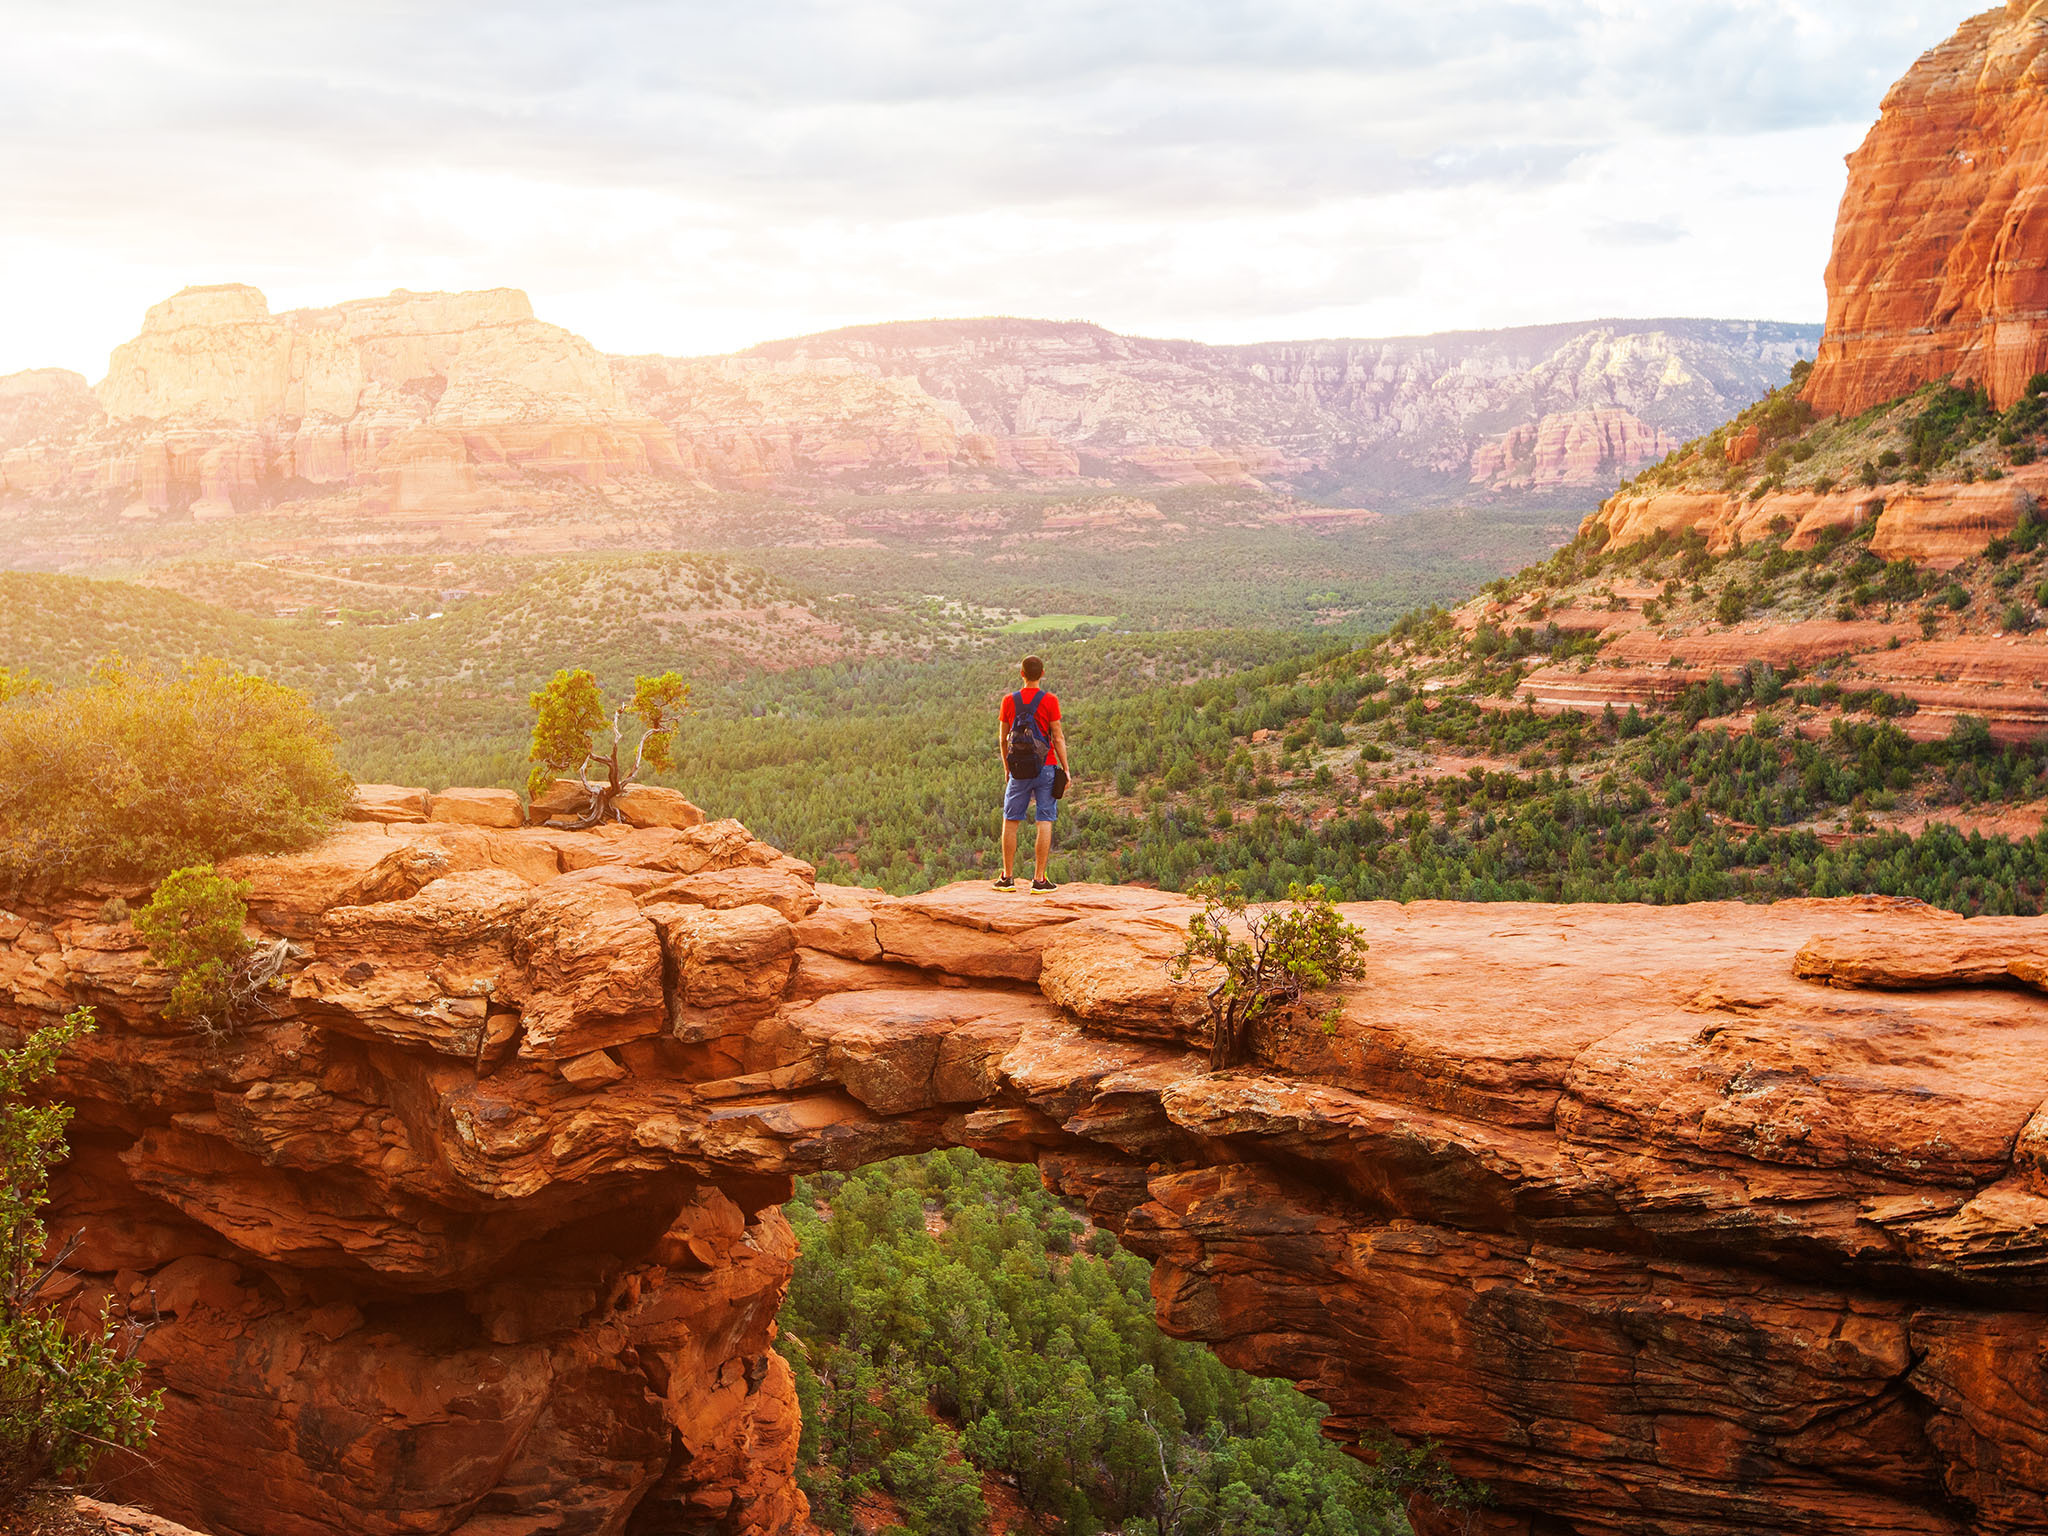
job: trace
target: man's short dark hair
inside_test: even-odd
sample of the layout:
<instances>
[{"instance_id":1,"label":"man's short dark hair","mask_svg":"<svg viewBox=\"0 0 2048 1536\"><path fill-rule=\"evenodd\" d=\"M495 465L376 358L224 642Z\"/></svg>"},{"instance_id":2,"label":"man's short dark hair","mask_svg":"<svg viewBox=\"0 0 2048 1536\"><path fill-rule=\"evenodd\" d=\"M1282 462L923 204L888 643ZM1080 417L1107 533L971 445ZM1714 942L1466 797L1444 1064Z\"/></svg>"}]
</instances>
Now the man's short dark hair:
<instances>
[{"instance_id":1,"label":"man's short dark hair","mask_svg":"<svg viewBox=\"0 0 2048 1536\"><path fill-rule=\"evenodd\" d=\"M1042 679L1044 672L1044 663L1037 655L1025 657L1021 665L1022 674L1025 680L1034 683Z\"/></svg>"}]
</instances>

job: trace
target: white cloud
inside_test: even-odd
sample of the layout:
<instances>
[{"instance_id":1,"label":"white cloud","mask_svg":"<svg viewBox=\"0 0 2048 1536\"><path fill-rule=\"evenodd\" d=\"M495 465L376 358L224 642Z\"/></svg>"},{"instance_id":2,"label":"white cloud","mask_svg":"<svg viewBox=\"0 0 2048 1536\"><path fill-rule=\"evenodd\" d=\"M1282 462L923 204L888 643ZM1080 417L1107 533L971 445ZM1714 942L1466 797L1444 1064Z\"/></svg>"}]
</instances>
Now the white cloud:
<instances>
[{"instance_id":1,"label":"white cloud","mask_svg":"<svg viewBox=\"0 0 2048 1536\"><path fill-rule=\"evenodd\" d=\"M188 282L255 281L280 307L405 287L523 285L541 312L616 350L706 351L847 322L999 311L1094 319L1121 329L1212 338L1424 330L1621 312L1815 318L1842 165L1892 79L1966 12L1907 0L1042 0L752 0L747 4L588 0L584 4L368 3L345 7L140 0L78 8L16 2L0 71L0 280L16 302L0 335L0 370L58 361L94 376L149 303Z\"/></svg>"}]
</instances>

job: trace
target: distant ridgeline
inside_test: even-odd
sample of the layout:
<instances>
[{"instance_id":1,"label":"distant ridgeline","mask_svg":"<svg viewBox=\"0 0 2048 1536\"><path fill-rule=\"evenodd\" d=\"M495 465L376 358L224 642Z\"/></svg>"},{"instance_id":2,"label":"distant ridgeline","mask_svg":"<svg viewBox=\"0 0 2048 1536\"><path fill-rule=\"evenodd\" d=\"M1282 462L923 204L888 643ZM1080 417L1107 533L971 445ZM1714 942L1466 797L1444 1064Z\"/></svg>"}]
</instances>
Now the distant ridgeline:
<instances>
[{"instance_id":1,"label":"distant ridgeline","mask_svg":"<svg viewBox=\"0 0 2048 1536\"><path fill-rule=\"evenodd\" d=\"M333 546L541 551L668 544L680 505L693 507L719 529L750 511L746 496L791 491L924 497L1222 485L1338 511L1471 504L1574 506L1755 398L1815 350L1818 328L1744 321L1610 321L1384 340L1326 340L1223 347L1121 336L1092 325L993 318L860 327L703 359L605 356L575 334L537 319L521 292L407 293L275 315L254 287L188 288L152 308L98 383L52 368L0 378L0 511L19 545L54 563L206 541L211 525L235 524L241 553ZM806 516L786 537L859 541L858 519L824 528Z\"/></svg>"}]
</instances>

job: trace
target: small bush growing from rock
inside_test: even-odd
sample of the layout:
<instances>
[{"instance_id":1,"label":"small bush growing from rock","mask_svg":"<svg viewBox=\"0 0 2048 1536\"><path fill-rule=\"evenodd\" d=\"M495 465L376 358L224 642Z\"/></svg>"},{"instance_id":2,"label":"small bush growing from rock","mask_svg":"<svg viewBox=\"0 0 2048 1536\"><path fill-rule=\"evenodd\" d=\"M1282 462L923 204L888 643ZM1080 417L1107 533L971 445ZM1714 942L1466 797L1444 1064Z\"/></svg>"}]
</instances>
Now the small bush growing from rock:
<instances>
[{"instance_id":1,"label":"small bush growing from rock","mask_svg":"<svg viewBox=\"0 0 2048 1536\"><path fill-rule=\"evenodd\" d=\"M1212 1025L1211 1069L1220 1070L1243 1061L1253 1026L1268 1015L1300 1005L1311 995L1334 988L1344 979L1362 976L1367 946L1358 928L1344 921L1322 885L1291 885L1286 903L1253 909L1234 881L1205 880L1190 888L1205 904L1189 921L1188 937L1169 965L1171 976L1180 983L1199 975L1216 978L1208 993Z\"/></svg>"},{"instance_id":2,"label":"small bush growing from rock","mask_svg":"<svg viewBox=\"0 0 2048 1536\"><path fill-rule=\"evenodd\" d=\"M190 1022L209 1035L226 1035L234 1026L243 962L253 948L245 934L247 884L219 876L210 864L179 869L164 879L133 922L156 963L173 974L173 989L163 1013L168 1020Z\"/></svg>"},{"instance_id":3,"label":"small bush growing from rock","mask_svg":"<svg viewBox=\"0 0 2048 1536\"><path fill-rule=\"evenodd\" d=\"M46 1200L49 1170L65 1156L63 1133L72 1111L62 1104L32 1105L25 1100L29 1086L50 1074L65 1043L94 1027L91 1009L80 1009L58 1026L36 1031L15 1049L0 1048L0 1517L17 1510L27 1492L46 1479L82 1472L104 1448L140 1445L148 1435L159 1399L140 1390L142 1363L133 1353L141 1331L123 1318L103 1313L97 1328L66 1330L62 1316L40 1298L76 1248L77 1237L59 1243L53 1256L40 1212Z\"/></svg>"},{"instance_id":4,"label":"small bush growing from rock","mask_svg":"<svg viewBox=\"0 0 2048 1536\"><path fill-rule=\"evenodd\" d=\"M349 804L353 784L336 764L333 732L301 693L215 662L197 662L175 672L128 666L115 657L99 665L86 685L66 688L0 687L0 887L108 876L150 879L183 865L253 852L281 852L312 842L329 828Z\"/></svg>"}]
</instances>

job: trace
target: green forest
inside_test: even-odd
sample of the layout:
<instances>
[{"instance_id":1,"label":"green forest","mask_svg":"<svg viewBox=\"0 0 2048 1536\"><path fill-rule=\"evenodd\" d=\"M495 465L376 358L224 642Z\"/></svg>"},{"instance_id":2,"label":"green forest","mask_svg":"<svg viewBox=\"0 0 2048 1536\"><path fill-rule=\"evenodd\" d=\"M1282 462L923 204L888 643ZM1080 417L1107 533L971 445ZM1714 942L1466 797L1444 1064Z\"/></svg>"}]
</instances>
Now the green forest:
<instances>
[{"instance_id":1,"label":"green forest","mask_svg":"<svg viewBox=\"0 0 2048 1536\"><path fill-rule=\"evenodd\" d=\"M1204 1348L1167 1339L1153 1324L1148 1265L1050 1197L1031 1167L1006 1167L958 1149L804 1181L786 1210L801 1243L797 1271L780 1316L779 1348L795 1373L804 1421L799 1476L818 1524L843 1533L855 1520L926 1536L971 1536L990 1527L992 1501L1012 1529L1132 1536L1387 1536L1407 1530L1400 1497L1420 1481L1452 1501L1474 1495L1419 1457L1391 1451L1370 1469L1320 1438L1318 1406L1284 1383L1257 1380L1224 1367Z\"/></svg>"}]
</instances>

